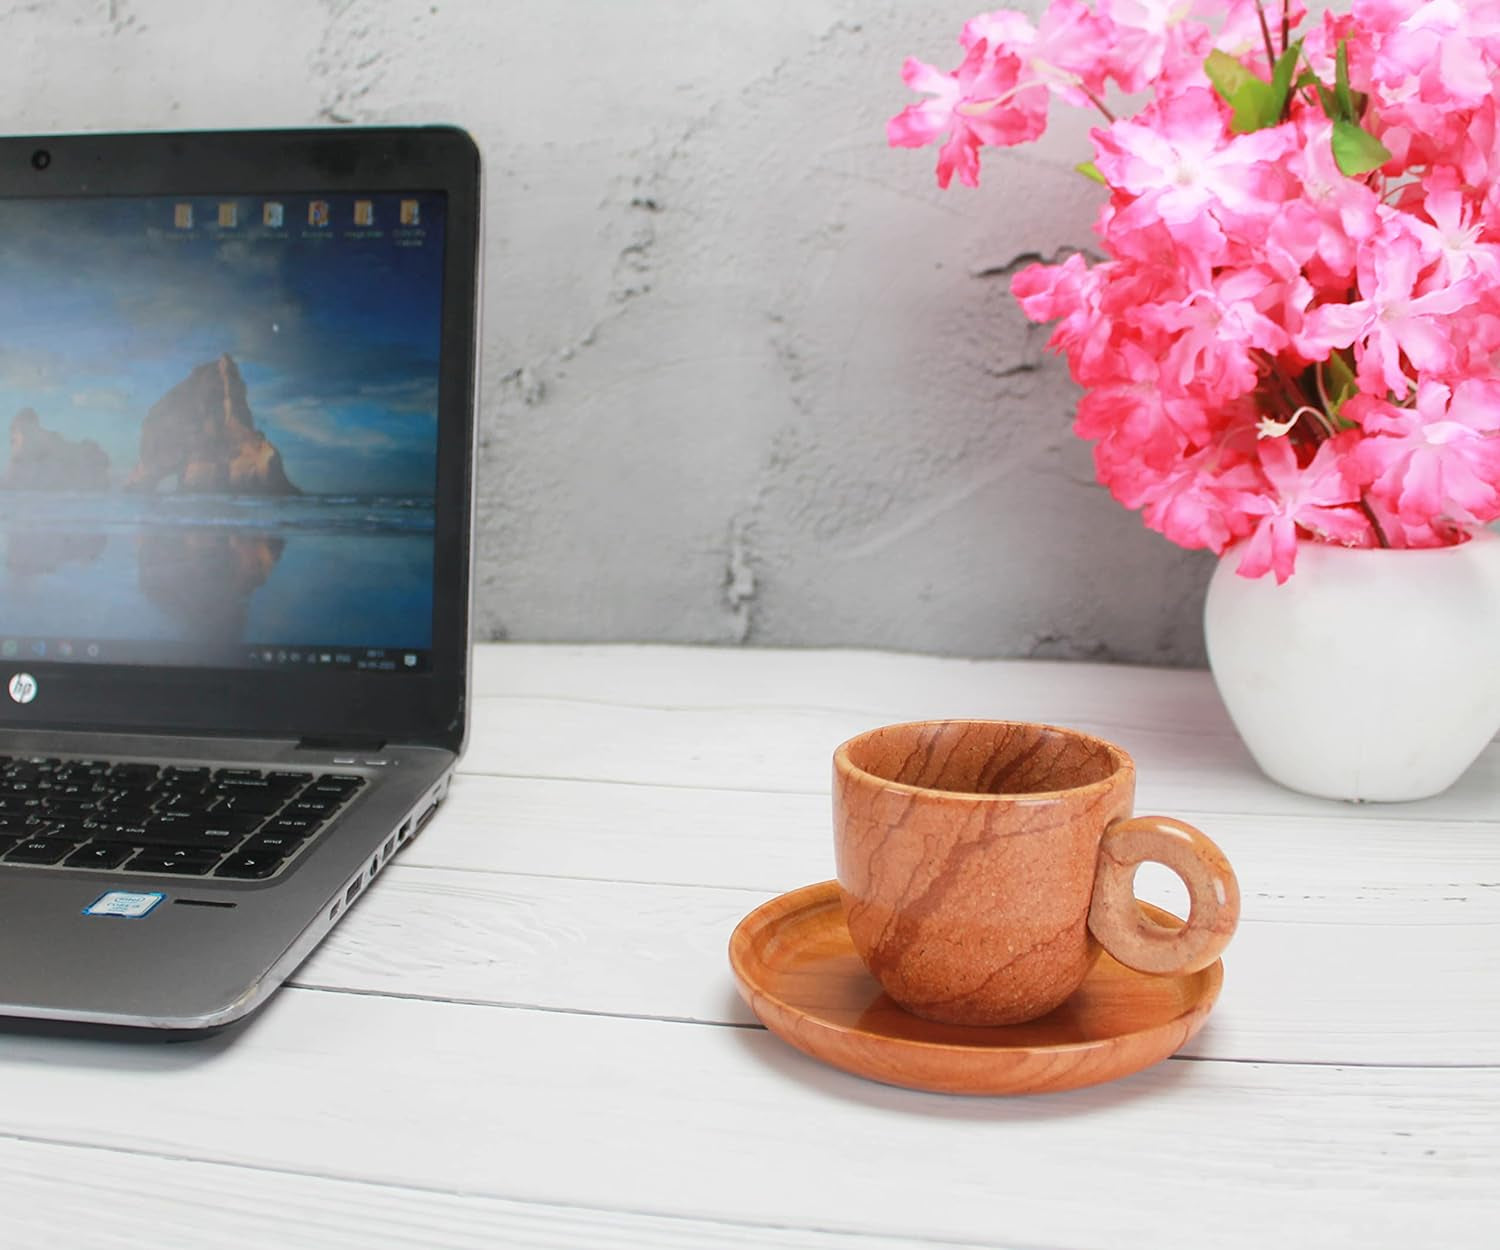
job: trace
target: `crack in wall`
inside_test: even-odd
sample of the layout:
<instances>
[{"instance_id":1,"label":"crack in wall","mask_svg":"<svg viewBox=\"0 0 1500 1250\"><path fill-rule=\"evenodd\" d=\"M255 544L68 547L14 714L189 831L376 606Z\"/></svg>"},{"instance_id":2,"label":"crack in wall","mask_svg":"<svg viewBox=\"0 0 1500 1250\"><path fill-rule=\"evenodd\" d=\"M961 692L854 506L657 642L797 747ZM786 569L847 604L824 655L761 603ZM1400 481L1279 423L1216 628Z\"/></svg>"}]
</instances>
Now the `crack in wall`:
<instances>
[{"instance_id":1,"label":"crack in wall","mask_svg":"<svg viewBox=\"0 0 1500 1250\"><path fill-rule=\"evenodd\" d=\"M316 113L317 120L336 125L349 125L368 120L368 100L383 78L387 54L384 44L384 32L374 30L368 22L345 22L346 15L359 13L356 0L321 0L329 18L310 68L323 84L323 99Z\"/></svg>"},{"instance_id":2,"label":"crack in wall","mask_svg":"<svg viewBox=\"0 0 1500 1250\"><path fill-rule=\"evenodd\" d=\"M731 623L735 628L734 642L741 645L748 643L753 632L755 603L758 590L750 532L754 525L753 508L730 520L728 551L722 599L729 611Z\"/></svg>"},{"instance_id":3,"label":"crack in wall","mask_svg":"<svg viewBox=\"0 0 1500 1250\"><path fill-rule=\"evenodd\" d=\"M1080 255L1090 263L1099 263L1105 258L1085 248L1066 245L1055 250L1050 256L1034 251L1023 252L1001 264L971 271L970 277L979 280L1010 277L1032 264L1056 265L1062 263L1072 255Z\"/></svg>"}]
</instances>

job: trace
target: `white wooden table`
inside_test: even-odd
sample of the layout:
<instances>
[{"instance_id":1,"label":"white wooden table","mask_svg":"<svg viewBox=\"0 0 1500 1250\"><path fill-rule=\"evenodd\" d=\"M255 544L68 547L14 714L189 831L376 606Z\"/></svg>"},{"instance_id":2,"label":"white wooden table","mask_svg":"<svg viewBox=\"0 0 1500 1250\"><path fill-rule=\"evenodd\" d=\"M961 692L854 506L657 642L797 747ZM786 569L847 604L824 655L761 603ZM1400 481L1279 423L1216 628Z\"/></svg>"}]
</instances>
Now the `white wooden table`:
<instances>
[{"instance_id":1,"label":"white wooden table","mask_svg":"<svg viewBox=\"0 0 1500 1250\"><path fill-rule=\"evenodd\" d=\"M0 1247L179 1247L783 1247L880 1250L909 1245L1121 1250L1180 1247L1498 1247L1500 1227L1500 744L1446 796L1417 805L1360 808L1299 797L1260 778L1232 731L1206 674L1080 665L956 661L865 653L503 646L480 649L471 747L448 804L269 1007L246 1027L208 1042L158 1045L0 1037ZM1040 719L1092 729L1125 745L1140 765L1139 810L1188 818L1221 842L1241 875L1245 912L1214 1018L1183 1055L1114 1085L1025 1100L962 1099L887 1088L819 1066L760 1029L735 995L724 952L733 924L766 897L833 874L827 806L828 756L844 737L879 723L949 714Z\"/></svg>"}]
</instances>

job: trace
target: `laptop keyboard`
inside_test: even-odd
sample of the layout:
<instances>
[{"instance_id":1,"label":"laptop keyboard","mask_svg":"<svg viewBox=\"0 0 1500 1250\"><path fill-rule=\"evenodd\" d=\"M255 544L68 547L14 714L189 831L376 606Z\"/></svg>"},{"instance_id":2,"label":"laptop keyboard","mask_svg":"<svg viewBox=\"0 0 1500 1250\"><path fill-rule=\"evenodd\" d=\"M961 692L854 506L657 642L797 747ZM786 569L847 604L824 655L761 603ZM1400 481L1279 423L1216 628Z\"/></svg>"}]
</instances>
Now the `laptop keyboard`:
<instances>
[{"instance_id":1,"label":"laptop keyboard","mask_svg":"<svg viewBox=\"0 0 1500 1250\"><path fill-rule=\"evenodd\" d=\"M172 766L93 759L0 757L0 864L69 869L261 881L278 873L338 815L366 783L360 776L287 770Z\"/></svg>"}]
</instances>

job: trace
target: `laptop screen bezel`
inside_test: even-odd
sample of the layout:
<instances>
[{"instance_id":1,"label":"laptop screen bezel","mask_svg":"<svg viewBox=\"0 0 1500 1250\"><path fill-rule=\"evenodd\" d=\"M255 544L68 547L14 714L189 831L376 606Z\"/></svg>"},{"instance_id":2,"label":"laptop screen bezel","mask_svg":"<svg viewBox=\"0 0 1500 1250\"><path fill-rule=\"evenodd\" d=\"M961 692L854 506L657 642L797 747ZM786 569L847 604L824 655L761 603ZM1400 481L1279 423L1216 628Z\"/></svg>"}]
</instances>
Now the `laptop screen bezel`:
<instances>
[{"instance_id":1,"label":"laptop screen bezel","mask_svg":"<svg viewBox=\"0 0 1500 1250\"><path fill-rule=\"evenodd\" d=\"M283 738L369 747L379 742L440 746L460 752L467 729L471 552L480 226L480 164L477 146L464 131L449 127L69 135L0 138L0 198L390 193L439 193L447 198L437 452L432 648L428 670L416 673L255 669L6 661L0 665L0 688L20 670L36 677L37 697L23 705L0 696L0 727Z\"/></svg>"}]
</instances>

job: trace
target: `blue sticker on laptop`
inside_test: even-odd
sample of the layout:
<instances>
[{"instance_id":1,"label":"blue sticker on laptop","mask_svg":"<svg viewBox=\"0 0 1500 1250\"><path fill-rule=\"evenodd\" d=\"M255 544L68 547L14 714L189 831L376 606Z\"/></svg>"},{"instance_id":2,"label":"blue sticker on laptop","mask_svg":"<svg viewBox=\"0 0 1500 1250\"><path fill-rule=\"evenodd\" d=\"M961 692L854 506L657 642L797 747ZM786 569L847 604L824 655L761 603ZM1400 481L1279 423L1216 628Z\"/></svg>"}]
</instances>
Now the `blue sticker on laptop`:
<instances>
[{"instance_id":1,"label":"blue sticker on laptop","mask_svg":"<svg viewBox=\"0 0 1500 1250\"><path fill-rule=\"evenodd\" d=\"M144 917L166 898L165 893L155 892L110 891L103 894L82 911L85 916L108 916L131 919Z\"/></svg>"}]
</instances>

